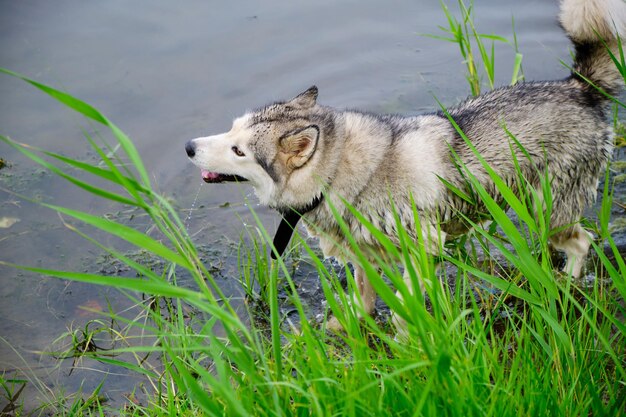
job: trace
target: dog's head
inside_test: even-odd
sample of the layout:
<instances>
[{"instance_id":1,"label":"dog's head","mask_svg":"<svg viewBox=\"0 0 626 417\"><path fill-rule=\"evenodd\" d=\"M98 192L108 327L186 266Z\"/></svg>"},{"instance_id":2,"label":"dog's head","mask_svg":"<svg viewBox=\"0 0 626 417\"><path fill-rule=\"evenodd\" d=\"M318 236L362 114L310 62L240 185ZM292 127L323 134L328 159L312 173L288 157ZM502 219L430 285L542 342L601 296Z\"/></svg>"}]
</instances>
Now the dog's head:
<instances>
[{"instance_id":1,"label":"dog's head","mask_svg":"<svg viewBox=\"0 0 626 417\"><path fill-rule=\"evenodd\" d=\"M206 182L217 183L227 181L250 181L262 203L276 208L297 207L307 203L321 193L320 181L314 180L316 155L321 146L322 137L334 129L334 123L321 106L316 105L318 89L314 86L289 101L275 103L235 119L230 131L217 135L192 139L186 143L185 148L188 156L193 163L201 169L202 177Z\"/></svg>"}]
</instances>

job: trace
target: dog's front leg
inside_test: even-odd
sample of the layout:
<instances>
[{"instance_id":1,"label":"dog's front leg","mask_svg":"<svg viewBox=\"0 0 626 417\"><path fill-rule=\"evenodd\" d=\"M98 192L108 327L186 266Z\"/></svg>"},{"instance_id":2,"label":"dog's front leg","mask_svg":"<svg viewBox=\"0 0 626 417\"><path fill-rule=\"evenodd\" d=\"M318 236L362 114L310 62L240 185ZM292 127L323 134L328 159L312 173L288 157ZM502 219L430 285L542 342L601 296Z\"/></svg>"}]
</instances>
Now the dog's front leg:
<instances>
[{"instance_id":1,"label":"dog's front leg","mask_svg":"<svg viewBox=\"0 0 626 417\"><path fill-rule=\"evenodd\" d=\"M414 264L410 266L405 265L403 276L403 281L411 296L414 292L412 279L409 272L409 268L413 268L416 272L419 285L419 289L424 295L425 291L425 286L423 278L420 275ZM395 312L392 312L391 321L396 330L398 337L404 338L408 337L407 326L406 320L404 319ZM399 289L396 293L396 297L402 302L404 298L400 290Z\"/></svg>"},{"instance_id":2,"label":"dog's front leg","mask_svg":"<svg viewBox=\"0 0 626 417\"><path fill-rule=\"evenodd\" d=\"M413 270L416 275L419 289L422 295L426 295L426 285L431 286L433 277L424 277L420 265L416 264L417 259L411 257L409 261L411 265L404 264L403 281L405 287L408 291L408 295L413 295L415 291L410 271ZM446 238L446 233L434 225L423 228L423 240L426 252L436 257L442 253L442 244ZM396 329L398 337L406 339L408 335L406 320L399 316L397 313L393 312L390 320ZM396 295L400 301L405 301L401 291L397 290ZM435 268L440 268L438 263Z\"/></svg>"},{"instance_id":3,"label":"dog's front leg","mask_svg":"<svg viewBox=\"0 0 626 417\"><path fill-rule=\"evenodd\" d=\"M374 311L376 298L376 294L369 280L368 280L364 271L360 266L354 266L354 275L356 286L359 296L357 297L355 292L352 297L353 305L358 306L357 312L361 318L361 311L367 315L371 315Z\"/></svg>"},{"instance_id":4,"label":"dog's front leg","mask_svg":"<svg viewBox=\"0 0 626 417\"><path fill-rule=\"evenodd\" d=\"M358 297L356 292L351 295L352 305L356 307L358 318L363 317L363 314L370 315L373 313L375 308L376 294L363 269L359 265L354 265L354 278L356 290L358 293ZM344 328L336 317L331 317L328 321L326 325L329 330L336 331L340 331Z\"/></svg>"}]
</instances>

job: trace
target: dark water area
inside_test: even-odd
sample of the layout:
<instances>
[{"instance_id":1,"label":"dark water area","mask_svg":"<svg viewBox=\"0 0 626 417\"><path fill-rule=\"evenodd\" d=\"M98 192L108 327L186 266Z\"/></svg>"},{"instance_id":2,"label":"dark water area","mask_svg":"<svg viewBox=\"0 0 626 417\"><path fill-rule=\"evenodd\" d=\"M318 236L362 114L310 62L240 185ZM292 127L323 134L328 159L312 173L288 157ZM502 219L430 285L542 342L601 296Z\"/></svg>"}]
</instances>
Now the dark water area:
<instances>
[{"instance_id":1,"label":"dark water area","mask_svg":"<svg viewBox=\"0 0 626 417\"><path fill-rule=\"evenodd\" d=\"M156 189L174 202L185 219L198 192L196 207L189 220L189 233L206 250L207 262L215 263L226 292L237 295L236 246L246 229L255 227L249 208L253 207L268 230L276 230L279 215L257 205L251 189L244 185L202 185L199 173L187 160L183 147L188 139L228 130L232 120L246 110L277 100L290 98L315 83L319 88L319 103L336 107L409 114L438 109L435 98L451 106L470 94L457 46L421 34L442 34L437 27L447 23L438 1L338 1L292 2L286 1L188 2L60 1L0 2L0 65L65 91L95 106L134 140ZM36 377L48 388L35 389L31 383L25 398L31 407L59 392L92 391L108 371L104 391L113 405L138 382L120 370L100 363L85 363L70 374L70 361L60 362L39 352L50 350L54 340L67 329L82 326L93 317L80 306L98 306L119 311L130 307L129 301L115 291L36 275L0 265L0 374ZM107 271L116 266L103 256L101 250L70 231L56 214L15 194L121 220L147 231L150 226L144 216L98 200L34 165L5 144L0 144L0 158L8 164L0 170L0 218L9 220L0 230L0 261L53 269ZM526 78L532 80L563 78L569 72L559 61L569 62L569 42L556 24L557 1L478 0L475 5L476 24L480 31L512 38L511 16L514 20ZM20 141L85 161L95 161L80 129L95 134L102 131L30 86L4 74L0 78L0 133ZM496 45L497 85L510 83L514 52L509 46ZM103 236L105 245L117 243Z\"/></svg>"}]
</instances>

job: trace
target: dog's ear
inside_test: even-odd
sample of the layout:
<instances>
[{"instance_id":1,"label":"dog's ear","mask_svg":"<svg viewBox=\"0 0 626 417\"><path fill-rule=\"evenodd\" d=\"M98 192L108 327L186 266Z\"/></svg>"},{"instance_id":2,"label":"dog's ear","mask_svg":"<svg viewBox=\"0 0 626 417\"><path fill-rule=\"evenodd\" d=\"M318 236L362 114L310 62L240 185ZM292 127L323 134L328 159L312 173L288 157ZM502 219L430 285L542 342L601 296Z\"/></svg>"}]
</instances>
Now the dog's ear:
<instances>
[{"instance_id":1,"label":"dog's ear","mask_svg":"<svg viewBox=\"0 0 626 417\"><path fill-rule=\"evenodd\" d=\"M288 102L286 104L287 106L299 109L306 109L315 106L318 94L318 88L315 86L311 86L310 88L298 95Z\"/></svg>"},{"instance_id":2,"label":"dog's ear","mask_svg":"<svg viewBox=\"0 0 626 417\"><path fill-rule=\"evenodd\" d=\"M304 128L288 133L280 139L280 150L284 157L286 166L290 169L294 169L299 168L305 164L311 157L314 153L316 149L319 136L319 127L316 125L311 125Z\"/></svg>"}]
</instances>

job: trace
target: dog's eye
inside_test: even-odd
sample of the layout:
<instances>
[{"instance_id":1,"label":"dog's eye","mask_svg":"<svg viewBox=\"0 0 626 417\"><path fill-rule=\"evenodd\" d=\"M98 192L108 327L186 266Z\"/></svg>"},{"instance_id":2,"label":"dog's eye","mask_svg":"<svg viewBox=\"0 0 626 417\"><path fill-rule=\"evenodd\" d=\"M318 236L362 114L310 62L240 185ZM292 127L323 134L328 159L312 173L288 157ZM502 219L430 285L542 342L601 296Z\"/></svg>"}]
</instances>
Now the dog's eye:
<instances>
[{"instance_id":1,"label":"dog's eye","mask_svg":"<svg viewBox=\"0 0 626 417\"><path fill-rule=\"evenodd\" d=\"M231 150L232 150L237 156L242 157L246 155L236 146L232 146Z\"/></svg>"}]
</instances>

